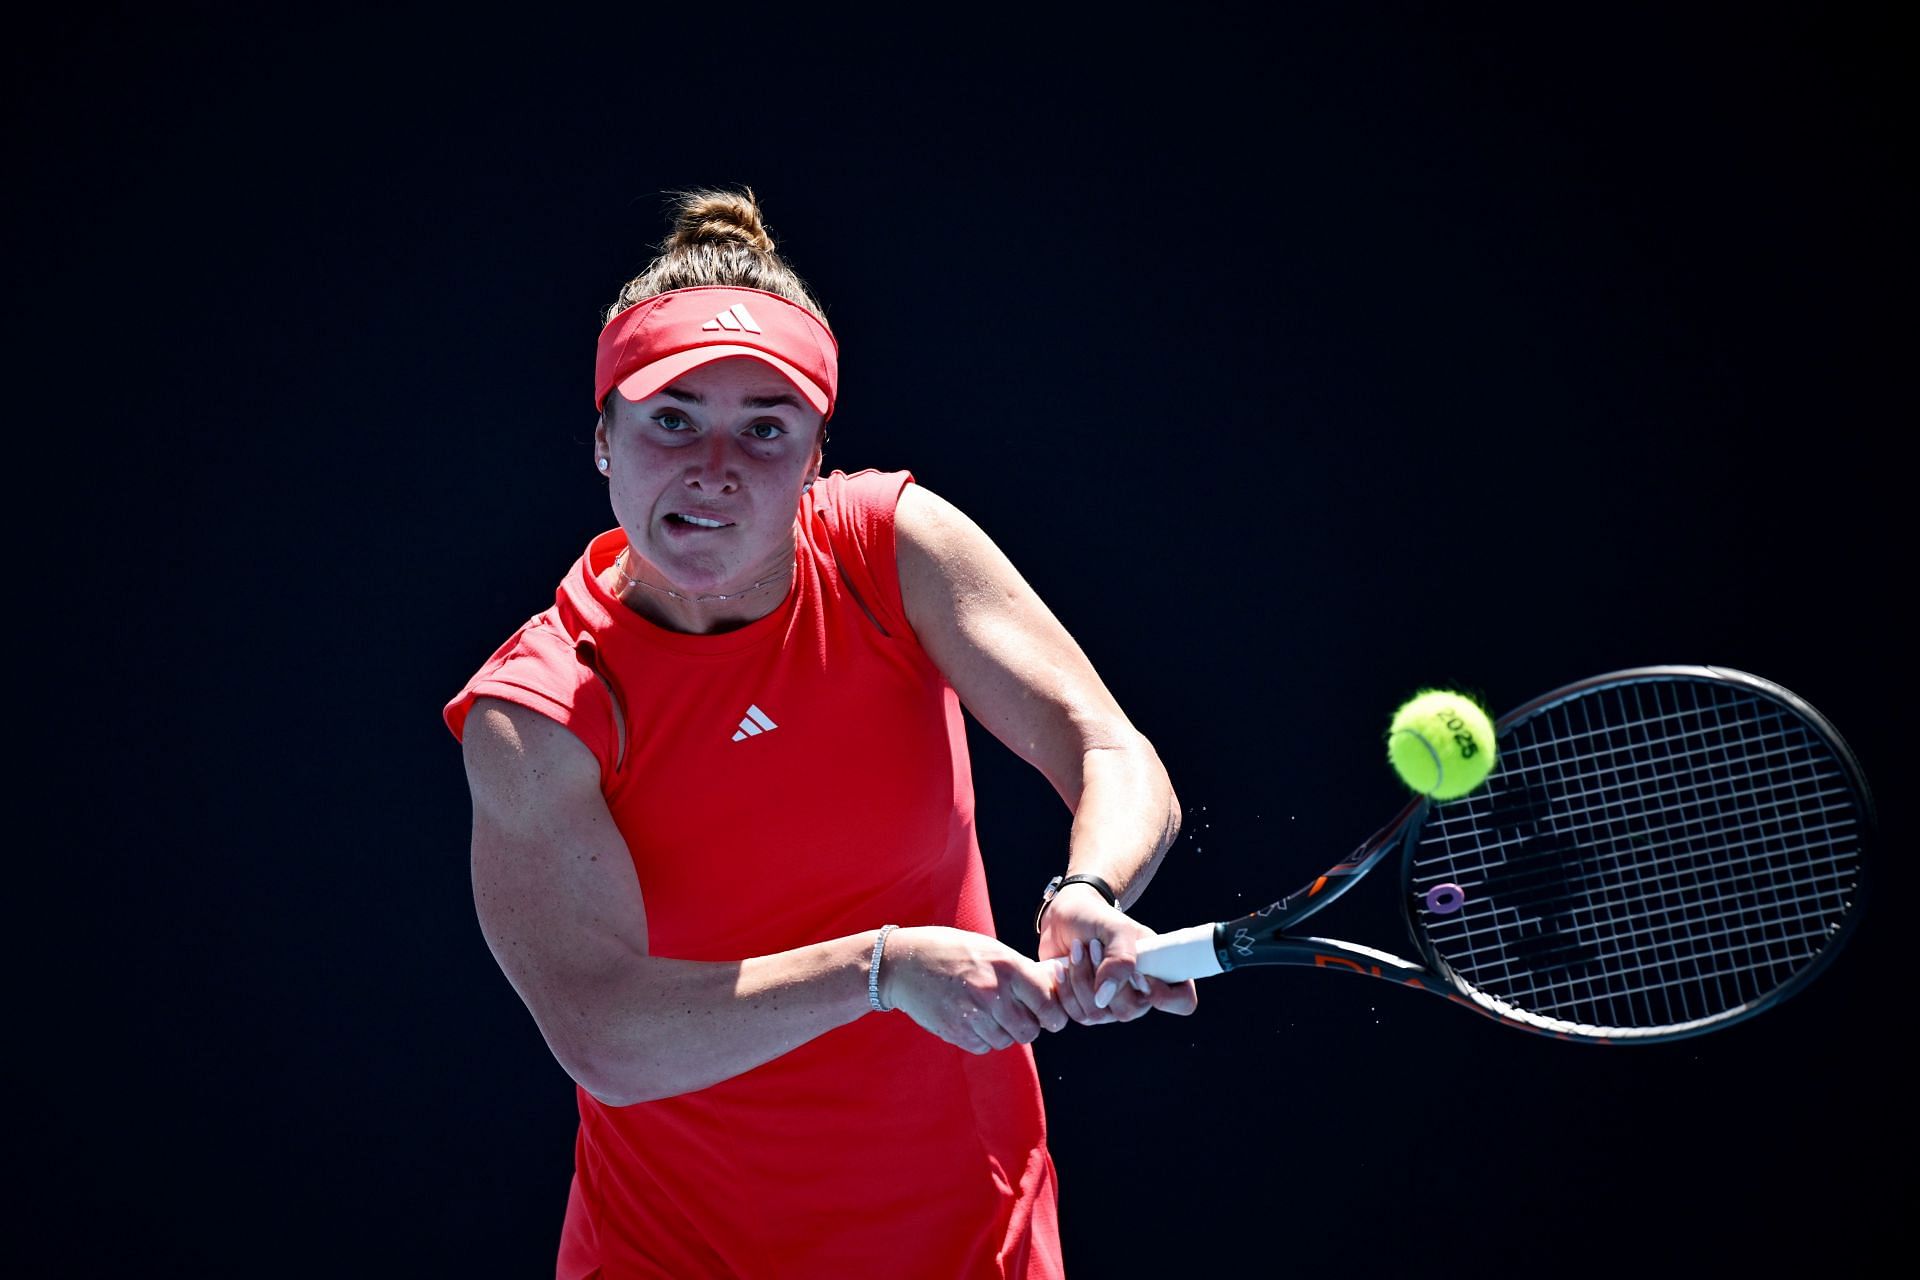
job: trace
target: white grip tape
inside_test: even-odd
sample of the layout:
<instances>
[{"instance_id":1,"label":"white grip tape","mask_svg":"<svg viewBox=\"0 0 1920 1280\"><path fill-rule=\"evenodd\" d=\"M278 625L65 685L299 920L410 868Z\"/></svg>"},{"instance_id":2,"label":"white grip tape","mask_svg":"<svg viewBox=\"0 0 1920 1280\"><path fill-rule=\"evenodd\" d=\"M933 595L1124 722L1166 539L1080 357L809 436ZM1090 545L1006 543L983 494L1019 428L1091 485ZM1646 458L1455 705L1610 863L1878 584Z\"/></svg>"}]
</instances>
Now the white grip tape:
<instances>
[{"instance_id":1,"label":"white grip tape","mask_svg":"<svg viewBox=\"0 0 1920 1280\"><path fill-rule=\"evenodd\" d=\"M1215 975L1222 972L1213 944L1215 924L1207 923L1160 935L1141 944L1136 951L1136 966L1139 971L1162 981L1173 982Z\"/></svg>"}]
</instances>

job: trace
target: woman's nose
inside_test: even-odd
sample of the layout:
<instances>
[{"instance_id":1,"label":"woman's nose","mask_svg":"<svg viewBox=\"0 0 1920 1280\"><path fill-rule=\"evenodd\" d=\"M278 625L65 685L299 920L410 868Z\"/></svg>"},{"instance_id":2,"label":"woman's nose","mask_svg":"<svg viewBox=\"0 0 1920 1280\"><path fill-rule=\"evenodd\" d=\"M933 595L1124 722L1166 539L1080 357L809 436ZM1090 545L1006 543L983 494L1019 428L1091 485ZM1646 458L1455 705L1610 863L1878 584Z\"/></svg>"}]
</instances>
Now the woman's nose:
<instances>
[{"instance_id":1,"label":"woman's nose","mask_svg":"<svg viewBox=\"0 0 1920 1280\"><path fill-rule=\"evenodd\" d=\"M693 467L688 470L688 483L706 487L732 488L736 479L731 441L723 434L714 432L701 445Z\"/></svg>"}]
</instances>

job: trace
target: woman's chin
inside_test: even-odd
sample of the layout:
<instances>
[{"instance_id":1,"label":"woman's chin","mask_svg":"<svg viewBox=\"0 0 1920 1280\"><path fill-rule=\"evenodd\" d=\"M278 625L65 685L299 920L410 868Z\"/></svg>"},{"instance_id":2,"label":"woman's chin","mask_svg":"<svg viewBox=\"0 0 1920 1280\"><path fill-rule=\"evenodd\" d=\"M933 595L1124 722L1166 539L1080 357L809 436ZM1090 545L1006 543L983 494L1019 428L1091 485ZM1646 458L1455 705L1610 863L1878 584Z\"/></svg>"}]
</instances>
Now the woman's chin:
<instances>
[{"instance_id":1,"label":"woman's chin","mask_svg":"<svg viewBox=\"0 0 1920 1280\"><path fill-rule=\"evenodd\" d=\"M661 555L648 558L646 582L650 585L658 585L683 596L716 595L729 593L751 583L753 578L744 575L732 566L714 563L708 558L673 553L673 548L666 548Z\"/></svg>"}]
</instances>

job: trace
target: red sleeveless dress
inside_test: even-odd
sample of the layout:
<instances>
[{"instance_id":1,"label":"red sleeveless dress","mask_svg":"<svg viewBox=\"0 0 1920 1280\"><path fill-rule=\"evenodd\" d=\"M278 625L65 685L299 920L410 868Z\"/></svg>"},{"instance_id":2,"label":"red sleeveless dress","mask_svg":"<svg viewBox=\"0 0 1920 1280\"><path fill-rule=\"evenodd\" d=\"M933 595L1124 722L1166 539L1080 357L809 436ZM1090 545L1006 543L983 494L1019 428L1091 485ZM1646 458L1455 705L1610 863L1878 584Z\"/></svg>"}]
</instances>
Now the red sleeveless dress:
<instances>
[{"instance_id":1,"label":"red sleeveless dress","mask_svg":"<svg viewBox=\"0 0 1920 1280\"><path fill-rule=\"evenodd\" d=\"M767 954L896 922L995 932L974 825L970 765L959 699L906 624L894 556L893 514L910 473L865 471L816 480L796 515L796 581L782 606L738 631L708 636L666 632L614 600L597 579L626 544L619 529L596 536L562 582L553 607L531 619L482 666L443 714L457 737L475 697L496 697L537 710L572 730L600 760L603 795L634 859L654 955L717 961ZM684 1096L612 1108L579 1088L576 1163L556 1272L560 1280L590 1277L986 1277L1048 1280L1063 1275L1040 1087L1030 1047L974 1056L946 1044L897 1013L870 1014L740 1076ZM624 740L615 732L614 697L626 715Z\"/></svg>"}]
</instances>

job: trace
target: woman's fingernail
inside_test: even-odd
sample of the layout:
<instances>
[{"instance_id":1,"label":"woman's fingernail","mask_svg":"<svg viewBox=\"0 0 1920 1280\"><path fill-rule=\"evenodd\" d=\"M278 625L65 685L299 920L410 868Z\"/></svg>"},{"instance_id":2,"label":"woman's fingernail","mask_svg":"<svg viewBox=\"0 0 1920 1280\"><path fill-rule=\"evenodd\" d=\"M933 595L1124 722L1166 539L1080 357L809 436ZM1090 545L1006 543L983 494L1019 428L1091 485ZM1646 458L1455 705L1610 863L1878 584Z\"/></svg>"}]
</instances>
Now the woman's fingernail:
<instances>
[{"instance_id":1,"label":"woman's fingernail","mask_svg":"<svg viewBox=\"0 0 1920 1280\"><path fill-rule=\"evenodd\" d=\"M1109 980L1100 987L1094 996L1094 1002L1097 1007L1104 1009L1108 1006L1117 989L1115 981Z\"/></svg>"},{"instance_id":2,"label":"woman's fingernail","mask_svg":"<svg viewBox=\"0 0 1920 1280\"><path fill-rule=\"evenodd\" d=\"M1078 964L1082 957L1082 942L1077 938L1072 940L1070 947L1070 961L1074 964Z\"/></svg>"},{"instance_id":3,"label":"woman's fingernail","mask_svg":"<svg viewBox=\"0 0 1920 1280\"><path fill-rule=\"evenodd\" d=\"M1103 947L1101 942L1097 937L1089 941L1089 949L1094 965L1099 966L1103 961Z\"/></svg>"},{"instance_id":4,"label":"woman's fingernail","mask_svg":"<svg viewBox=\"0 0 1920 1280\"><path fill-rule=\"evenodd\" d=\"M1149 984L1145 976L1136 972L1131 981L1134 988L1142 994L1150 996L1151 992Z\"/></svg>"}]
</instances>

